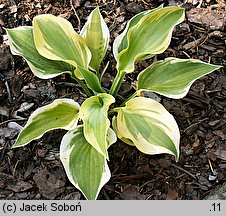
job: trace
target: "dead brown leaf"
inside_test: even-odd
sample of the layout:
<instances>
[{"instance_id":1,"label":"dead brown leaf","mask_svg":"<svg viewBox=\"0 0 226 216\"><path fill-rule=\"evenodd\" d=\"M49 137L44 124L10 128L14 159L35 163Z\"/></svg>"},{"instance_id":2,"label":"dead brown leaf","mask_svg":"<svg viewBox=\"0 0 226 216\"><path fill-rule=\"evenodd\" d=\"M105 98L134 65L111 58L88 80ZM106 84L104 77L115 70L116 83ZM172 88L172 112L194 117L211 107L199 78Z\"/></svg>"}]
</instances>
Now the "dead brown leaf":
<instances>
[{"instance_id":1,"label":"dead brown leaf","mask_svg":"<svg viewBox=\"0 0 226 216\"><path fill-rule=\"evenodd\" d=\"M218 158L226 161L226 150L216 149L217 150L212 150L207 153L207 157L212 160L214 161Z\"/></svg>"},{"instance_id":2,"label":"dead brown leaf","mask_svg":"<svg viewBox=\"0 0 226 216\"><path fill-rule=\"evenodd\" d=\"M178 197L178 192L174 189L169 189L168 193L167 194L167 200L176 200Z\"/></svg>"},{"instance_id":3,"label":"dead brown leaf","mask_svg":"<svg viewBox=\"0 0 226 216\"><path fill-rule=\"evenodd\" d=\"M141 200L145 199L145 196L140 194L139 190L138 192L138 187L134 185L127 185L124 189L121 195L122 199L127 200Z\"/></svg>"},{"instance_id":4,"label":"dead brown leaf","mask_svg":"<svg viewBox=\"0 0 226 216\"><path fill-rule=\"evenodd\" d=\"M44 169L39 171L39 173L35 174L33 178L39 190L45 198L50 199L54 199L60 194L64 191L65 187L64 189L65 182L60 179L57 178L57 176L47 170L47 168Z\"/></svg>"},{"instance_id":5,"label":"dead brown leaf","mask_svg":"<svg viewBox=\"0 0 226 216\"><path fill-rule=\"evenodd\" d=\"M213 133L221 138L222 140L226 140L226 135L225 131L221 130L215 130L217 131L213 131Z\"/></svg>"}]
</instances>

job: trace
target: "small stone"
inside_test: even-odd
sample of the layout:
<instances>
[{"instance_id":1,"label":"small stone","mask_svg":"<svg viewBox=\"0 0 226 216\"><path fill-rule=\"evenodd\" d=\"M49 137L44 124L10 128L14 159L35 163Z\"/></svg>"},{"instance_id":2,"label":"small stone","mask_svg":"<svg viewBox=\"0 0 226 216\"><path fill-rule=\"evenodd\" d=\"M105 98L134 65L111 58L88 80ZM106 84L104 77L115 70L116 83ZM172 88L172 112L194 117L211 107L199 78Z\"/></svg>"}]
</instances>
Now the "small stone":
<instances>
[{"instance_id":1,"label":"small stone","mask_svg":"<svg viewBox=\"0 0 226 216\"><path fill-rule=\"evenodd\" d=\"M126 6L126 10L132 13L136 14L144 10L143 6L139 5L134 2L130 2L132 3L128 3Z\"/></svg>"},{"instance_id":2,"label":"small stone","mask_svg":"<svg viewBox=\"0 0 226 216\"><path fill-rule=\"evenodd\" d=\"M43 6L39 3L37 3L36 8L40 8L41 10L42 7Z\"/></svg>"},{"instance_id":3,"label":"small stone","mask_svg":"<svg viewBox=\"0 0 226 216\"><path fill-rule=\"evenodd\" d=\"M215 175L209 175L208 178L209 181L215 181L217 178L217 176Z\"/></svg>"}]
</instances>

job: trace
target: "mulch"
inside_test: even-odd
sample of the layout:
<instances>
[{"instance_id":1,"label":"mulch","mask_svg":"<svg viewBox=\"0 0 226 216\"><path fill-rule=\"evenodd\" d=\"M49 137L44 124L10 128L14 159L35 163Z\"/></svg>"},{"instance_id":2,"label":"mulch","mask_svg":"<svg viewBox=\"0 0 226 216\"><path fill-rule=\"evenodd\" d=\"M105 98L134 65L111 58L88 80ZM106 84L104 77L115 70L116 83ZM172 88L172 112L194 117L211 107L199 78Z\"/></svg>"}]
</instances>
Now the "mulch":
<instances>
[{"instance_id":1,"label":"mulch","mask_svg":"<svg viewBox=\"0 0 226 216\"><path fill-rule=\"evenodd\" d=\"M173 200L177 199L190 200L202 200L226 181L226 104L225 43L226 39L225 26L225 2L221 0L186 1L178 0L159 1L145 0L103 1L67 0L0 0L0 157L0 199L84 199L83 195L69 182L59 159L59 142L66 131L60 130L49 132L41 138L24 147L16 149L10 149L18 133L32 112L37 108L47 104L57 98L62 97L72 98L81 104L87 98L82 90L67 74L48 80L41 80L33 75L25 61L20 56L14 56L10 53L5 28L11 28L23 25L30 25L34 16L44 13L59 15L69 20L78 33L86 21L88 15L98 4L102 14L111 32L110 46L104 61L105 65L110 60L109 68L103 80L103 86L109 89L116 72L115 67L116 63L112 54L112 44L116 36L121 33L130 18L141 11L154 8L164 2L165 5L176 5L186 8L186 20L175 28L170 46L165 52L149 60L137 62L135 72L127 76L119 93L125 98L133 92L137 74L154 61L171 56L182 58L193 58L223 66L221 69L199 79L193 84L189 93L185 98L178 100L169 99L159 95L155 95L172 115L173 114L179 126L181 134L181 154L177 163L171 155L146 155L118 140L109 150L110 159L109 164L112 176L109 182L103 187L98 198L111 200L124 199L142 200L146 199L157 200Z\"/></svg>"}]
</instances>

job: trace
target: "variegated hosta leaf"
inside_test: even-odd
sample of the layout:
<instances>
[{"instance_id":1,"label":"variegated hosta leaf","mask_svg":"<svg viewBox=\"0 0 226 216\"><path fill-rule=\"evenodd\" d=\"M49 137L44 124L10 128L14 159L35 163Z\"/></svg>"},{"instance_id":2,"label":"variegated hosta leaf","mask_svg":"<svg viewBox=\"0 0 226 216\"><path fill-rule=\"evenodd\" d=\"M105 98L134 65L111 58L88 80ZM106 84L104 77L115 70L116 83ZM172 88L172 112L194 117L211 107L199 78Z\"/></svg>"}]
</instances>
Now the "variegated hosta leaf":
<instances>
[{"instance_id":1,"label":"variegated hosta leaf","mask_svg":"<svg viewBox=\"0 0 226 216\"><path fill-rule=\"evenodd\" d=\"M78 66L77 68L79 72L84 78L87 85L94 93L101 93L106 92L102 89L100 81L97 76L97 75L90 71Z\"/></svg>"},{"instance_id":2,"label":"variegated hosta leaf","mask_svg":"<svg viewBox=\"0 0 226 216\"><path fill-rule=\"evenodd\" d=\"M110 125L110 122L108 118L108 110L110 105L115 102L115 101L114 97L108 94L104 93L95 96L93 96L85 100L81 106L79 114L79 119L80 117L83 121L84 127L84 135L87 141L100 153L108 159L108 155L107 148L108 148L107 141L107 132Z\"/></svg>"},{"instance_id":3,"label":"variegated hosta leaf","mask_svg":"<svg viewBox=\"0 0 226 216\"><path fill-rule=\"evenodd\" d=\"M54 100L51 104L39 108L32 113L23 129L18 136L17 140L13 146L13 148L23 146L27 144L33 140L40 138L46 132L55 129L63 129L70 130L74 129L77 125L80 105L72 99L64 99L58 99Z\"/></svg>"},{"instance_id":4,"label":"variegated hosta leaf","mask_svg":"<svg viewBox=\"0 0 226 216\"><path fill-rule=\"evenodd\" d=\"M102 61L106 53L108 46L110 35L108 28L102 16L101 16L99 8L97 6L97 8L93 10L89 16L87 21L82 29L80 34L83 36L88 47L92 54L92 57L90 63L90 67L96 71L97 73L99 70L99 68Z\"/></svg>"},{"instance_id":5,"label":"variegated hosta leaf","mask_svg":"<svg viewBox=\"0 0 226 216\"><path fill-rule=\"evenodd\" d=\"M141 97L137 97L130 100L126 103L126 106L119 109L118 114L116 118L113 123L114 129L118 137L127 143L135 145L141 152L148 154L153 154L166 153L173 154L178 160L179 154L179 145L180 135L178 127L176 122L172 115L158 102L148 98Z\"/></svg>"},{"instance_id":6,"label":"variegated hosta leaf","mask_svg":"<svg viewBox=\"0 0 226 216\"><path fill-rule=\"evenodd\" d=\"M83 131L83 126L79 126L74 130L70 131L65 134L62 140L60 148L60 158L64 166L67 175L71 183L84 194L85 197L90 200L96 199L102 187L109 181L110 177L110 171L107 164L106 158L101 154L91 145L87 141L84 136Z\"/></svg>"},{"instance_id":7,"label":"variegated hosta leaf","mask_svg":"<svg viewBox=\"0 0 226 216\"><path fill-rule=\"evenodd\" d=\"M91 54L84 40L81 35L77 34L74 30L70 22L63 18L54 16L49 14L37 15L33 20L34 38L35 45L39 53L46 58L54 60L58 60L66 62L76 67L78 65L88 70L88 66L91 59Z\"/></svg>"},{"instance_id":8,"label":"variegated hosta leaf","mask_svg":"<svg viewBox=\"0 0 226 216\"><path fill-rule=\"evenodd\" d=\"M122 33L118 36L116 38L114 41L113 46L113 53L116 60L117 60L118 54L122 51L127 48L128 44L128 32L130 28L131 28L139 22L142 17L151 13L155 10L157 10L161 8L163 8L163 4L159 6L159 7L152 10L144 11L139 13L130 19L127 23L126 27Z\"/></svg>"},{"instance_id":9,"label":"variegated hosta leaf","mask_svg":"<svg viewBox=\"0 0 226 216\"><path fill-rule=\"evenodd\" d=\"M155 62L147 68L140 73L138 77L138 90L149 90L163 95L170 98L176 98L174 99L183 98L188 92L190 87L195 80L215 70L220 68L220 66L210 64L194 59L185 59L171 58L167 58L164 60Z\"/></svg>"},{"instance_id":10,"label":"variegated hosta leaf","mask_svg":"<svg viewBox=\"0 0 226 216\"><path fill-rule=\"evenodd\" d=\"M31 27L26 26L22 27L18 27L13 29L6 29L7 33L9 39L11 52L15 55L18 55L23 57L27 62L30 68L35 75L40 78L45 79L52 78L59 75L63 73L71 73L72 70L73 72L73 66L70 65L62 61L56 61L48 59L40 55L37 50L34 43L33 34L33 28Z\"/></svg>"},{"instance_id":11,"label":"variegated hosta leaf","mask_svg":"<svg viewBox=\"0 0 226 216\"><path fill-rule=\"evenodd\" d=\"M134 146L134 142L133 144L132 140L129 139L124 137L123 132L121 133L122 132L118 129L117 124L117 120L116 116L113 116L112 120L112 124L114 129L117 133L117 137L123 141L123 142L132 146Z\"/></svg>"},{"instance_id":12,"label":"variegated hosta leaf","mask_svg":"<svg viewBox=\"0 0 226 216\"><path fill-rule=\"evenodd\" d=\"M108 148L117 141L117 137L115 132L114 131L114 130L109 127L107 133L107 140Z\"/></svg>"},{"instance_id":13,"label":"variegated hosta leaf","mask_svg":"<svg viewBox=\"0 0 226 216\"><path fill-rule=\"evenodd\" d=\"M184 9L177 7L166 7L154 10L150 13L148 13L141 18L138 22L129 29L126 35L127 39L127 47L120 52L117 57L117 68L119 72L125 71L123 72L129 73L134 71L134 63L138 60L146 59L163 52L168 48L170 42L173 29L177 24L181 23L184 19ZM117 45L120 47L120 44Z\"/></svg>"}]
</instances>

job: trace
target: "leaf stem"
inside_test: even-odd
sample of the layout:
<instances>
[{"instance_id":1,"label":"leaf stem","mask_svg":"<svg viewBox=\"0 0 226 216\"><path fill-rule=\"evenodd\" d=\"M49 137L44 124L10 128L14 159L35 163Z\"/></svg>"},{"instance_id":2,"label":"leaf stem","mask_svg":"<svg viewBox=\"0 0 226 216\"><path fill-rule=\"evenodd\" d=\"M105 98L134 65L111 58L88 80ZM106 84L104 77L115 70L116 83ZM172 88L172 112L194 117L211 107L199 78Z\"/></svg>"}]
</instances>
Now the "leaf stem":
<instances>
[{"instance_id":1,"label":"leaf stem","mask_svg":"<svg viewBox=\"0 0 226 216\"><path fill-rule=\"evenodd\" d=\"M133 98L137 96L140 96L141 91L139 90L137 90L137 91L124 101L120 106L120 107L124 106L126 102Z\"/></svg>"},{"instance_id":2,"label":"leaf stem","mask_svg":"<svg viewBox=\"0 0 226 216\"><path fill-rule=\"evenodd\" d=\"M120 88L126 73L122 71L123 72L118 72L114 80L111 88L109 93L113 96L115 97L117 94Z\"/></svg>"},{"instance_id":3,"label":"leaf stem","mask_svg":"<svg viewBox=\"0 0 226 216\"><path fill-rule=\"evenodd\" d=\"M99 71L99 69L96 71L95 72L96 74L100 82L101 82L101 75Z\"/></svg>"},{"instance_id":4,"label":"leaf stem","mask_svg":"<svg viewBox=\"0 0 226 216\"><path fill-rule=\"evenodd\" d=\"M91 97L92 95L92 94L84 83L72 73L72 78L76 80L82 88L88 97Z\"/></svg>"},{"instance_id":5,"label":"leaf stem","mask_svg":"<svg viewBox=\"0 0 226 216\"><path fill-rule=\"evenodd\" d=\"M109 111L108 112L109 116L110 115L119 111L120 109L121 108L117 107L115 108L114 108Z\"/></svg>"},{"instance_id":6,"label":"leaf stem","mask_svg":"<svg viewBox=\"0 0 226 216\"><path fill-rule=\"evenodd\" d=\"M102 80L103 76L105 73L109 65L109 61L108 61L105 66L102 72L101 73L100 80Z\"/></svg>"}]
</instances>

